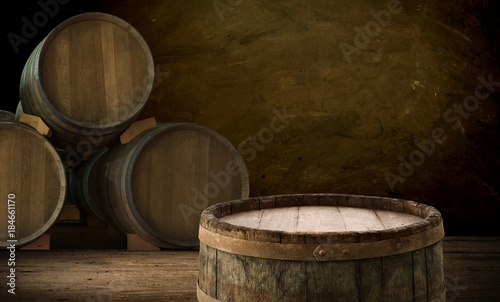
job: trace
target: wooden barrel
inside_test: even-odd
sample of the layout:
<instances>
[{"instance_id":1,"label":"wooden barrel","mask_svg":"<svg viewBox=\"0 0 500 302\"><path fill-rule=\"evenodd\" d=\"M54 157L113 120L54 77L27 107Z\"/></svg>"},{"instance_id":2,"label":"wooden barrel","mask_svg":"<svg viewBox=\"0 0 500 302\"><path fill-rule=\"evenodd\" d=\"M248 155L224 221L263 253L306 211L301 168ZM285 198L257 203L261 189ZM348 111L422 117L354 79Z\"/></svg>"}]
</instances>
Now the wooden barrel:
<instances>
[{"instance_id":1,"label":"wooden barrel","mask_svg":"<svg viewBox=\"0 0 500 302\"><path fill-rule=\"evenodd\" d=\"M201 214L199 237L201 241L198 292L198 301L445 301L442 246L444 231L440 213L432 207L411 201L366 196L329 194L306 194L262 197L231 201L209 207Z\"/></svg>"},{"instance_id":2,"label":"wooden barrel","mask_svg":"<svg viewBox=\"0 0 500 302\"><path fill-rule=\"evenodd\" d=\"M71 149L81 154L101 147L110 143L137 118L148 98L153 85L154 75L153 59L149 48L142 36L128 23L114 16L102 13L84 13L71 18L63 22L54 29L49 34L34 50L25 65L20 82L20 96L24 113L40 116L53 132L52 142L58 147L64 149Z\"/></svg>"},{"instance_id":3,"label":"wooden barrel","mask_svg":"<svg viewBox=\"0 0 500 302\"><path fill-rule=\"evenodd\" d=\"M199 247L198 232L199 218L201 213L207 206L232 199L248 197L249 191L248 172L244 161L233 145L224 137L211 129L194 124L164 123L145 131L123 146L118 142L109 149L99 160L95 160L91 169L80 169L79 173L85 173L96 176L96 181L86 181L91 186L97 186L86 191L96 191L96 199L106 219L120 231L124 233L134 233L146 240L160 247Z\"/></svg>"},{"instance_id":4,"label":"wooden barrel","mask_svg":"<svg viewBox=\"0 0 500 302\"><path fill-rule=\"evenodd\" d=\"M41 135L29 127L16 123L0 123L0 194L2 201L0 205L0 246L5 247L11 244L8 240L17 240L16 246L23 246L35 240L45 233L54 223L62 210L66 189L66 180L63 165L54 147ZM8 230L15 227L14 238L10 238ZM13 221L14 227L10 227L9 220ZM9 213L9 208L15 211ZM13 214L16 217L8 217Z\"/></svg>"},{"instance_id":5,"label":"wooden barrel","mask_svg":"<svg viewBox=\"0 0 500 302\"><path fill-rule=\"evenodd\" d=\"M15 121L15 114L11 112L2 110L0 110L0 122L6 122Z\"/></svg>"},{"instance_id":6,"label":"wooden barrel","mask_svg":"<svg viewBox=\"0 0 500 302\"><path fill-rule=\"evenodd\" d=\"M103 213L97 192L97 174L97 168L103 155L107 152L108 148L104 148L97 151L93 156L78 167L78 173L71 173L69 177L69 191L72 198L79 207L79 208L87 213L95 216L103 221L107 221Z\"/></svg>"},{"instance_id":7,"label":"wooden barrel","mask_svg":"<svg viewBox=\"0 0 500 302\"><path fill-rule=\"evenodd\" d=\"M24 112L24 110L23 110L21 101L20 100L16 109L15 116L15 121L19 121L19 120L21 116Z\"/></svg>"}]
</instances>

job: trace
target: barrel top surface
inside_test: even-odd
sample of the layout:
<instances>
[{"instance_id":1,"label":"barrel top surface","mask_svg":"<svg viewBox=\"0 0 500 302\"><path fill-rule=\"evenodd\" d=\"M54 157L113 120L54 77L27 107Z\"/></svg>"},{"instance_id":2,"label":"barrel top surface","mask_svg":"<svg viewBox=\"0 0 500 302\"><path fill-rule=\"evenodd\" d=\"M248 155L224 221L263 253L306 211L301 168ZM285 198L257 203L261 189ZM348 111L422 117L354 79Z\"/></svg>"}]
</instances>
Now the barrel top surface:
<instances>
[{"instance_id":1,"label":"barrel top surface","mask_svg":"<svg viewBox=\"0 0 500 302\"><path fill-rule=\"evenodd\" d=\"M0 206L0 246L6 246L8 224L7 199L9 195L14 195L16 221L15 219L16 230L15 237L18 241L18 245L32 241L42 234L54 223L63 207L66 187L66 181L62 163L56 151L46 139L31 128L14 123L0 123L0 180L0 195L4 201Z\"/></svg>"},{"instance_id":2,"label":"barrel top surface","mask_svg":"<svg viewBox=\"0 0 500 302\"><path fill-rule=\"evenodd\" d=\"M128 144L136 145L132 156L134 163L131 167L130 185L132 192L133 205L141 218L154 230L172 242L186 242L197 245L198 228L199 218L203 209L210 205L223 201L247 197L249 192L248 183L248 174L244 161L236 150L227 139L211 129L195 124L161 124L157 127L149 130L140 137Z\"/></svg>"},{"instance_id":3,"label":"barrel top surface","mask_svg":"<svg viewBox=\"0 0 500 302\"><path fill-rule=\"evenodd\" d=\"M442 221L441 214L433 207L412 201L382 197L339 194L298 194L296 195L280 195L229 201L208 207L201 215L200 226L210 232L232 237L258 241L282 242L286 241L295 242L315 241L328 236L338 242L348 242L377 241L425 232L440 225Z\"/></svg>"},{"instance_id":4,"label":"barrel top surface","mask_svg":"<svg viewBox=\"0 0 500 302\"><path fill-rule=\"evenodd\" d=\"M370 196L337 194L297 194L295 195L282 195L243 199L220 203L209 207L203 211L200 221L199 234L200 241L210 247L231 253L254 257L287 260L328 261L363 259L387 256L411 252L431 245L441 240L445 236L441 215L434 207L407 200Z\"/></svg>"},{"instance_id":5,"label":"barrel top surface","mask_svg":"<svg viewBox=\"0 0 500 302\"><path fill-rule=\"evenodd\" d=\"M340 206L303 206L299 207L289 207L255 210L237 213L221 217L220 221L234 225L262 230L294 232L343 232L356 231L356 232L385 230L394 228L407 226L419 222L424 221L422 217L416 215L385 210L381 210Z\"/></svg>"},{"instance_id":6,"label":"barrel top surface","mask_svg":"<svg viewBox=\"0 0 500 302\"><path fill-rule=\"evenodd\" d=\"M86 126L104 125L109 126L113 122L118 123L126 120L140 112L146 102L153 84L154 70L152 55L148 46L143 38L130 24L114 16L102 13L85 13L71 18L63 22L50 33L44 41L37 60L39 64L37 78L46 96L47 101L58 113L76 124Z\"/></svg>"}]
</instances>

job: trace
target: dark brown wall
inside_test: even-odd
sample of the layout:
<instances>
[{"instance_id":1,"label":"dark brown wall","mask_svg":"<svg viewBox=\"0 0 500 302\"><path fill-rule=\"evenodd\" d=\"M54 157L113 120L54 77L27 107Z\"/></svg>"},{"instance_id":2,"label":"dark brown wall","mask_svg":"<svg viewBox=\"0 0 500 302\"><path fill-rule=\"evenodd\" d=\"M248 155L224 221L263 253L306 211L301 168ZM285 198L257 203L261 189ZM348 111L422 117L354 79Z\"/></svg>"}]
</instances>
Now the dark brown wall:
<instances>
[{"instance_id":1,"label":"dark brown wall","mask_svg":"<svg viewBox=\"0 0 500 302\"><path fill-rule=\"evenodd\" d=\"M388 196L415 200L436 206L443 213L448 234L498 234L500 206L499 109L500 85L478 90L480 99L474 99L476 87L482 83L478 77L500 83L498 30L499 6L486 1L328 1L324 0L304 1L295 0L279 1L232 0L208 1L134 1L80 2L75 0L62 8L59 18L83 11L105 11L125 19L141 32L150 46L157 66L157 84L141 117L156 116L159 121L193 122L212 128L225 136L239 148L247 163L251 178L251 195L315 192L328 192ZM425 141L421 148L416 146L415 140ZM33 49L36 43L24 46Z\"/></svg>"}]
</instances>

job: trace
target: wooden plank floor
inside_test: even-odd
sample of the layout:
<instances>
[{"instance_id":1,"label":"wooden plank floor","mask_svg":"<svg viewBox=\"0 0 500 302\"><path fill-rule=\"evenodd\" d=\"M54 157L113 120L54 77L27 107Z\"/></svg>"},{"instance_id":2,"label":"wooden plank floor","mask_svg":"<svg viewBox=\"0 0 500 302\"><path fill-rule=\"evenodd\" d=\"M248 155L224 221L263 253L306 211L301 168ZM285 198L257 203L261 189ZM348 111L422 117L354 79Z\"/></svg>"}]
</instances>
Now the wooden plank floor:
<instances>
[{"instance_id":1,"label":"wooden plank floor","mask_svg":"<svg viewBox=\"0 0 500 302\"><path fill-rule=\"evenodd\" d=\"M0 301L77 301L94 302L117 301L196 301L196 282L198 271L198 251L129 252L122 250L53 250L49 251L16 251L16 296L8 294L6 284L8 254L2 250L0 257ZM447 237L444 244L445 280L448 290L447 301L500 301L500 237Z\"/></svg>"}]
</instances>

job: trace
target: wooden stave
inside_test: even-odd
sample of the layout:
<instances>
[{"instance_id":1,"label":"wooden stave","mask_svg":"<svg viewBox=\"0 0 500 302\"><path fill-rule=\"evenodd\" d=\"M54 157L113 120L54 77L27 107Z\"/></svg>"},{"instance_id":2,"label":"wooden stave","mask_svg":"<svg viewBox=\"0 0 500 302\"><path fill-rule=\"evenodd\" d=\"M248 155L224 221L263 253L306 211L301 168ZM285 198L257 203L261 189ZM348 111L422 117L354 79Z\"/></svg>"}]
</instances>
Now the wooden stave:
<instances>
[{"instance_id":1,"label":"wooden stave","mask_svg":"<svg viewBox=\"0 0 500 302\"><path fill-rule=\"evenodd\" d=\"M56 202L56 205L51 216L42 227L39 228L28 236L17 240L15 244L18 247L26 246L39 238L54 225L63 208L64 203L66 199L67 181L63 163L58 153L51 143L42 135L30 127L17 122L0 122L0 131L2 127L15 127L15 131L22 131L40 142L40 146L46 149L52 156L54 162L51 166L56 169L59 176L60 185L59 198ZM0 241L0 248L8 247L11 243ZM19 222L18 218L15 222Z\"/></svg>"},{"instance_id":2,"label":"wooden stave","mask_svg":"<svg viewBox=\"0 0 500 302\"><path fill-rule=\"evenodd\" d=\"M442 241L443 233L438 241L409 252L372 258L368 258L340 261L320 261L313 258L287 261L285 256L271 259L250 256L246 253L238 254L228 252L206 244L204 240L201 240L200 253L200 267L198 283L198 301L277 301L276 297L283 300L299 301L307 299L314 301L330 301L333 295L344 301L387 301L445 301L445 294L442 251ZM253 229L216 221L221 217L240 212L274 207L313 206L317 205L362 207L369 205L378 209L410 213L424 218L424 222L407 226L406 232L402 228L386 231L384 236L362 236L362 232L349 232L343 236L334 236L335 242L354 243L358 242L375 243L410 235L419 235L442 226L442 220L439 212L432 207L410 201L387 198L338 194L298 194L295 195L270 196L233 201L215 205L208 208L203 212L200 222L200 229L205 228L218 236L235 239L267 243L281 243L284 238L298 247L309 243L320 243L328 235L320 234L289 234L279 231L267 231L257 232ZM247 266L260 261L272 263L271 267L279 267L279 263L301 263L305 265L333 265L344 262L358 263L367 263L375 261L386 261L388 266L398 269L399 263L389 261L393 259L411 259L418 262L412 266L412 275L419 276L412 286L416 288L417 282L426 282L426 289L410 291L399 291L397 286L387 289L388 296L375 295L371 297L365 292L370 292L374 289L356 293L348 292L334 295L328 292L334 281L320 289L316 293L304 292L295 292L287 294L275 290L264 292L258 285L266 282L268 278L256 280L246 280L240 284L236 284L244 277L235 275L230 278L218 275L221 263L246 263L244 270L245 278L248 273ZM307 275L307 271L285 268L282 272L274 269L269 269L269 276L286 274L291 269ZM422 281L419 273L422 269L422 263L430 261L431 265L425 267L426 272L431 270ZM357 286L363 284L358 275L356 281ZM243 283L252 283L247 289ZM259 267L261 271L266 271L266 267ZM244 250L245 246L239 246ZM229 271L235 271L234 267Z\"/></svg>"},{"instance_id":3,"label":"wooden stave","mask_svg":"<svg viewBox=\"0 0 500 302\"><path fill-rule=\"evenodd\" d=\"M106 223L107 220L95 195L91 190L96 189L89 185L89 181L94 181L90 175L95 173L103 156L108 150L106 147L97 151L93 156L78 167L78 171L76 173L72 173L69 178L69 187L73 198L82 209L88 214L93 215Z\"/></svg>"},{"instance_id":4,"label":"wooden stave","mask_svg":"<svg viewBox=\"0 0 500 302\"><path fill-rule=\"evenodd\" d=\"M234 158L239 164L241 179L243 186L243 191L241 195L247 197L249 193L249 178L245 163L238 152L225 137L214 131L205 127L196 124L182 123L163 123L154 128L146 130L126 145L122 145L117 143L110 148L102 158L102 161L96 169L98 169L99 181L97 181L97 190L101 196L102 208L105 217L117 230L124 234L131 233L137 234L148 241L158 246L168 248L191 248L196 247L200 244L198 240L191 242L177 242L173 239L163 240L159 239L163 235L150 228L139 216L132 202L132 197L130 191L122 188L131 188L131 171L134 160L145 146L154 139L155 135L162 135L164 131L174 131L180 127L193 127L206 131L224 142L234 156ZM114 180L118 186L110 186L109 180ZM120 202L123 200L127 202Z\"/></svg>"},{"instance_id":5,"label":"wooden stave","mask_svg":"<svg viewBox=\"0 0 500 302\"><path fill-rule=\"evenodd\" d=\"M25 113L40 116L53 132L54 136L50 139L56 146L69 151L76 151L79 155L89 151L93 151L110 144L118 138L119 134L128 128L138 117L145 105L153 87L154 75L153 59L149 47L140 33L124 20L112 15L101 13L94 13L83 13L68 19L60 24L55 28L39 43L31 54L24 67L21 78L20 92L22 107ZM140 106L135 107L134 111L129 114L126 119L122 119L111 123L106 123L95 125L81 125L75 120L70 119L58 113L44 94L39 73L38 65L45 50L43 46L61 31L72 24L90 18L95 18L97 17L101 20L108 21L123 27L134 37L142 48L148 64L148 75L147 84L145 88L146 92L142 99L138 102ZM80 150L85 147L89 150Z\"/></svg>"},{"instance_id":6,"label":"wooden stave","mask_svg":"<svg viewBox=\"0 0 500 302\"><path fill-rule=\"evenodd\" d=\"M445 302L446 292L442 267L442 240L421 250L385 257L344 261L317 262L299 261L287 261L252 257L233 254L214 249L201 242L200 249L198 283L198 301L313 301L330 302L334 296L338 301L388 301L392 302L411 301Z\"/></svg>"}]
</instances>

